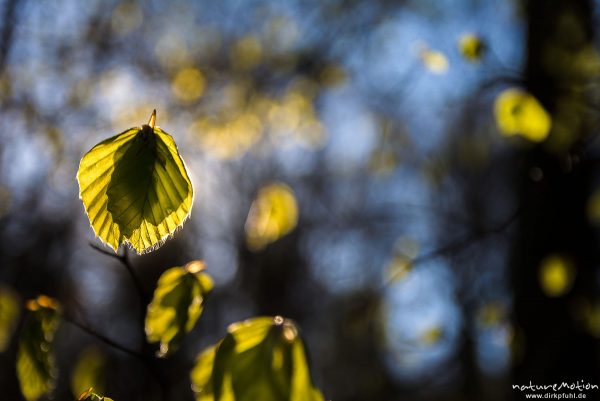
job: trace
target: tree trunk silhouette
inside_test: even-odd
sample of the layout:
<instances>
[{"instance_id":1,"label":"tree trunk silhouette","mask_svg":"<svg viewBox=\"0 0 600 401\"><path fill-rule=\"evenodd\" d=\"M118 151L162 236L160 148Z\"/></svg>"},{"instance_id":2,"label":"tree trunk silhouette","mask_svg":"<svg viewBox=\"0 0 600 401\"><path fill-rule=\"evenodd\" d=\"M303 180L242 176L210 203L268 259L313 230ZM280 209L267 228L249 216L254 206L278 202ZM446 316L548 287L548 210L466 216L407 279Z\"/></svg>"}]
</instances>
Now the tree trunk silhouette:
<instances>
[{"instance_id":1,"label":"tree trunk silhouette","mask_svg":"<svg viewBox=\"0 0 600 401\"><path fill-rule=\"evenodd\" d=\"M546 384L582 381L598 384L597 340L584 329L584 325L577 318L578 307L593 301L598 262L597 237L586 215L586 204L591 192L596 171L583 146L590 133L590 120L585 113L586 95L581 89L589 82L590 76L576 58L593 47L593 9L590 1L556 0L530 0L526 4L528 30L525 75L526 89L536 96L553 117L553 128L547 141L520 151L517 155L516 182L516 195L523 212L519 215L516 240L512 250L510 268L514 297L514 319L515 327L512 384ZM576 274L572 289L562 296L550 297L543 292L538 280L539 266L547 255L561 254L574 265ZM531 169L541 170L544 176L537 181L529 177ZM515 391L514 396L519 400L522 394Z\"/></svg>"}]
</instances>

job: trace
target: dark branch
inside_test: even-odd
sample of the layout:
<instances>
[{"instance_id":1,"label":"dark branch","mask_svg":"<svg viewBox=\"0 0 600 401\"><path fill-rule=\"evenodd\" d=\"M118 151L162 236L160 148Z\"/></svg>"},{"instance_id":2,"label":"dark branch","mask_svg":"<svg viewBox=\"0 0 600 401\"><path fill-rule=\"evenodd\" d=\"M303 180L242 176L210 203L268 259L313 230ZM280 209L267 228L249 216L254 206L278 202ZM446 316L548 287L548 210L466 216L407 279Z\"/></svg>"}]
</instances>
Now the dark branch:
<instances>
[{"instance_id":1,"label":"dark branch","mask_svg":"<svg viewBox=\"0 0 600 401\"><path fill-rule=\"evenodd\" d=\"M458 252L493 234L499 234L505 231L517 218L522 210L518 209L513 213L504 221L497 225L485 230L475 232L457 240L444 245L428 253L422 255L416 258L412 262L413 266L417 264L444 256L451 253Z\"/></svg>"},{"instance_id":2,"label":"dark branch","mask_svg":"<svg viewBox=\"0 0 600 401\"><path fill-rule=\"evenodd\" d=\"M5 5L4 12L2 18L3 24L2 29L0 32L0 71L4 70L6 66L6 63L9 53L14 41L14 36L15 28L18 24L17 15L17 9L20 0L10 0Z\"/></svg>"},{"instance_id":3,"label":"dark branch","mask_svg":"<svg viewBox=\"0 0 600 401\"><path fill-rule=\"evenodd\" d=\"M477 231L441 246L412 260L411 265L413 266L454 253L459 252L492 235L502 233L516 221L521 212L521 208L518 208L515 212L510 215L507 219L496 225L484 230ZM382 287L384 288L393 283L393 280L386 280Z\"/></svg>"},{"instance_id":4,"label":"dark branch","mask_svg":"<svg viewBox=\"0 0 600 401\"><path fill-rule=\"evenodd\" d=\"M65 313L62 316L63 320L69 323L94 337L104 343L111 347L121 351L140 360L140 361L145 362L145 358L143 354L134 350L130 349L123 345L96 331L92 328L87 325L80 322L72 318L72 317Z\"/></svg>"},{"instance_id":5,"label":"dark branch","mask_svg":"<svg viewBox=\"0 0 600 401\"><path fill-rule=\"evenodd\" d=\"M127 256L127 248L125 248L123 255L119 255L118 253L114 253L100 247L94 243L90 243L90 246L94 249L103 254L109 256L118 260L127 270L132 279L142 302L146 301L148 297L146 292L143 287L140 280L132 266Z\"/></svg>"}]
</instances>

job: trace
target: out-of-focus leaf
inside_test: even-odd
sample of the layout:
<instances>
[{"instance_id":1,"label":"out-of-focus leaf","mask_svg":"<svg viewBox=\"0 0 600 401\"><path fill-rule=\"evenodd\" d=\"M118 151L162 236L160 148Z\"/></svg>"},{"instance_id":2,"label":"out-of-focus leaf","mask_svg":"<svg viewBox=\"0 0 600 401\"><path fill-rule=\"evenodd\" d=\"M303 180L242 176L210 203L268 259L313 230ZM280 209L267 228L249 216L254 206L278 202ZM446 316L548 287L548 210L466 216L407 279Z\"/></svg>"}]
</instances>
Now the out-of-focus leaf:
<instances>
[{"instance_id":1,"label":"out-of-focus leaf","mask_svg":"<svg viewBox=\"0 0 600 401\"><path fill-rule=\"evenodd\" d=\"M148 343L160 342L159 356L163 357L176 350L185 334L192 330L202 312L206 296L212 291L213 282L209 275L203 272L204 264L200 261L193 261L182 267L174 267L164 272L159 279L153 298L147 309L145 327Z\"/></svg>"},{"instance_id":2,"label":"out-of-focus leaf","mask_svg":"<svg viewBox=\"0 0 600 401\"><path fill-rule=\"evenodd\" d=\"M204 92L206 84L204 76L200 70L193 68L184 68L177 73L174 78L172 84L172 93L177 99L183 103L191 103L199 99Z\"/></svg>"},{"instance_id":3,"label":"out-of-focus leaf","mask_svg":"<svg viewBox=\"0 0 600 401\"><path fill-rule=\"evenodd\" d=\"M478 312L478 320L481 326L485 328L489 328L497 325L505 318L506 312L504 305L498 302L491 302L482 306Z\"/></svg>"},{"instance_id":4,"label":"out-of-focus leaf","mask_svg":"<svg viewBox=\"0 0 600 401\"><path fill-rule=\"evenodd\" d=\"M412 269L412 260L404 255L398 254L399 255L394 255L386 267L386 282L391 283L402 281L408 274Z\"/></svg>"},{"instance_id":5,"label":"out-of-focus leaf","mask_svg":"<svg viewBox=\"0 0 600 401\"><path fill-rule=\"evenodd\" d=\"M140 7L136 2L130 1L126 1L119 4L113 11L110 23L112 31L120 36L124 36L137 29L143 23L143 13Z\"/></svg>"},{"instance_id":6,"label":"out-of-focus leaf","mask_svg":"<svg viewBox=\"0 0 600 401\"><path fill-rule=\"evenodd\" d=\"M542 289L547 296L552 297L559 297L569 292L572 286L576 273L575 268L569 260L560 255L550 255L543 260L539 267L539 282Z\"/></svg>"},{"instance_id":7,"label":"out-of-focus leaf","mask_svg":"<svg viewBox=\"0 0 600 401\"><path fill-rule=\"evenodd\" d=\"M9 288L5 286L0 286L0 352L4 351L8 345L18 322L20 311L20 305L18 296Z\"/></svg>"},{"instance_id":8,"label":"out-of-focus leaf","mask_svg":"<svg viewBox=\"0 0 600 401\"><path fill-rule=\"evenodd\" d=\"M250 249L255 250L261 250L267 245L273 242L292 231L297 224L298 218L298 206L293 191L287 185L280 183L274 183L260 189L256 199L253 203L249 212L245 227L247 244Z\"/></svg>"},{"instance_id":9,"label":"out-of-focus leaf","mask_svg":"<svg viewBox=\"0 0 600 401\"><path fill-rule=\"evenodd\" d=\"M100 396L93 392L93 388L90 388L85 391L78 397L77 401L113 401L111 398Z\"/></svg>"},{"instance_id":10,"label":"out-of-focus leaf","mask_svg":"<svg viewBox=\"0 0 600 401\"><path fill-rule=\"evenodd\" d=\"M587 216L590 222L595 225L600 225L600 189L595 189L594 191L588 199L587 204L586 210L587 212Z\"/></svg>"},{"instance_id":11,"label":"out-of-focus leaf","mask_svg":"<svg viewBox=\"0 0 600 401\"><path fill-rule=\"evenodd\" d=\"M429 346L437 344L442 338L444 334L443 328L439 326L432 326L420 334L419 338L419 342L425 346Z\"/></svg>"},{"instance_id":12,"label":"out-of-focus leaf","mask_svg":"<svg viewBox=\"0 0 600 401\"><path fill-rule=\"evenodd\" d=\"M446 73L449 68L448 60L442 52L428 48L424 45L420 45L419 57L424 66L431 72L435 74L442 74Z\"/></svg>"},{"instance_id":13,"label":"out-of-focus leaf","mask_svg":"<svg viewBox=\"0 0 600 401\"><path fill-rule=\"evenodd\" d=\"M37 400L42 396L51 392L55 384L56 370L52 348L55 331L59 323L57 310L58 306L55 300L42 295L36 299L28 301L26 307L32 312L26 321L20 335L17 357L16 368L21 390L25 398L29 401Z\"/></svg>"},{"instance_id":14,"label":"out-of-focus leaf","mask_svg":"<svg viewBox=\"0 0 600 401\"><path fill-rule=\"evenodd\" d=\"M392 149L388 148L382 148L380 149L376 149L371 155L368 163L368 167L369 171L374 173L378 175L388 175L397 167L398 163L398 156L396 152Z\"/></svg>"},{"instance_id":15,"label":"out-of-focus leaf","mask_svg":"<svg viewBox=\"0 0 600 401\"><path fill-rule=\"evenodd\" d=\"M184 222L190 216L193 200L193 189L183 161L171 136L159 128L154 126L155 113L152 114L149 124L127 130L96 145L82 158L77 176L80 188L80 195L95 234L116 251L121 243L128 243L139 253L149 252L163 244Z\"/></svg>"},{"instance_id":16,"label":"out-of-focus leaf","mask_svg":"<svg viewBox=\"0 0 600 401\"><path fill-rule=\"evenodd\" d=\"M104 370L105 368L105 358L98 348L94 347L91 347L86 349L81 353L72 373L71 380L71 389L74 396L81 394L85 389L93 388L100 393L104 392L105 382Z\"/></svg>"},{"instance_id":17,"label":"out-of-focus leaf","mask_svg":"<svg viewBox=\"0 0 600 401\"><path fill-rule=\"evenodd\" d=\"M584 310L583 318L584 322L586 328L589 333L597 338L600 338L600 303L595 302L588 305Z\"/></svg>"},{"instance_id":18,"label":"out-of-focus leaf","mask_svg":"<svg viewBox=\"0 0 600 401\"><path fill-rule=\"evenodd\" d=\"M347 77L345 70L341 66L334 64L328 64L320 71L319 76L321 84L326 87L332 87L340 85L346 81Z\"/></svg>"},{"instance_id":19,"label":"out-of-focus leaf","mask_svg":"<svg viewBox=\"0 0 600 401\"><path fill-rule=\"evenodd\" d=\"M386 276L386 282L391 283L397 282L404 279L412 269L413 265L413 260L417 257L419 250L419 244L415 239L409 236L402 236L397 241L394 249L394 253L385 270Z\"/></svg>"},{"instance_id":20,"label":"out-of-focus leaf","mask_svg":"<svg viewBox=\"0 0 600 401\"><path fill-rule=\"evenodd\" d=\"M261 62L263 54L262 46L259 40L253 36L245 36L238 40L233 46L231 54L231 64L235 69L244 70L249 70L258 66Z\"/></svg>"},{"instance_id":21,"label":"out-of-focus leaf","mask_svg":"<svg viewBox=\"0 0 600 401\"><path fill-rule=\"evenodd\" d=\"M249 111L245 111L216 119L212 116L208 118L200 118L191 125L189 129L190 133L198 138L201 146L207 151L221 159L233 159L242 155L259 140L262 134L263 127L261 122L257 115Z\"/></svg>"},{"instance_id":22,"label":"out-of-focus leaf","mask_svg":"<svg viewBox=\"0 0 600 401\"><path fill-rule=\"evenodd\" d=\"M480 37L474 34L466 34L461 36L459 40L459 48L460 52L465 59L472 62L476 62L480 61L485 51L485 44Z\"/></svg>"},{"instance_id":23,"label":"out-of-focus leaf","mask_svg":"<svg viewBox=\"0 0 600 401\"><path fill-rule=\"evenodd\" d=\"M261 317L234 324L229 327L227 336L219 343L200 354L191 375L193 386L197 401L249 401L253 400L270 401L288 400L293 401L322 401L323 397L318 389L314 387L309 371L304 348L296 327L293 322L279 317Z\"/></svg>"},{"instance_id":24,"label":"out-of-focus leaf","mask_svg":"<svg viewBox=\"0 0 600 401\"><path fill-rule=\"evenodd\" d=\"M505 90L498 95L495 102L495 110L496 123L502 134L509 136L520 135L532 142L542 142L548 137L552 124L552 118L535 97L527 92L516 88L511 88Z\"/></svg>"}]
</instances>

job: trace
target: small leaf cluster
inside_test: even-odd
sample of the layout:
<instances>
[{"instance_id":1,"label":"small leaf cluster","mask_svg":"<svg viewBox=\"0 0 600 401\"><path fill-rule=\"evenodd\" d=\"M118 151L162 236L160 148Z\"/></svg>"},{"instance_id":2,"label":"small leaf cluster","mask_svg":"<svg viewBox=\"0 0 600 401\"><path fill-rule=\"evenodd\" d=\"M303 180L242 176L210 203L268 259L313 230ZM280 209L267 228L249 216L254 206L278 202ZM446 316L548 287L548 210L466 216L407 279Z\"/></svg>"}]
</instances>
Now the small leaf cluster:
<instances>
[{"instance_id":1,"label":"small leaf cluster","mask_svg":"<svg viewBox=\"0 0 600 401\"><path fill-rule=\"evenodd\" d=\"M95 146L82 158L77 177L80 185L80 195L92 227L97 236L116 251L121 244L129 244L139 253L149 252L159 246L181 226L192 210L193 190L185 166L171 136L155 126L155 111L148 124L138 128L132 128ZM311 380L305 349L296 324L291 320L277 316L255 318L230 325L224 338L198 355L190 377L197 401L323 401L323 397ZM183 339L196 326L214 285L201 260L194 260L185 265L168 268L159 278L151 300L147 306L144 327L147 343L159 345L156 357L167 358L179 349ZM43 295L24 303L28 311L19 332L16 371L22 393L27 401L33 401L52 396L58 375L54 354L54 338L63 315L58 300ZM293 191L282 183L274 183L260 190L251 210L246 225L248 245L256 251L292 231L297 222L298 210ZM93 391L103 392L105 360L97 348L92 347L83 351L74 366L71 381L72 394L79 401L113 401ZM18 323L21 312L19 298L8 288L0 287L0 353L6 348Z\"/></svg>"},{"instance_id":2,"label":"small leaf cluster","mask_svg":"<svg viewBox=\"0 0 600 401\"><path fill-rule=\"evenodd\" d=\"M314 387L309 373L304 346L301 340L296 325L290 320L278 316L274 317L259 317L230 325L227 335L220 342L201 353L192 372L191 377L197 401L250 401L254 400L273 401L287 400L294 401L324 401L320 391Z\"/></svg>"}]
</instances>

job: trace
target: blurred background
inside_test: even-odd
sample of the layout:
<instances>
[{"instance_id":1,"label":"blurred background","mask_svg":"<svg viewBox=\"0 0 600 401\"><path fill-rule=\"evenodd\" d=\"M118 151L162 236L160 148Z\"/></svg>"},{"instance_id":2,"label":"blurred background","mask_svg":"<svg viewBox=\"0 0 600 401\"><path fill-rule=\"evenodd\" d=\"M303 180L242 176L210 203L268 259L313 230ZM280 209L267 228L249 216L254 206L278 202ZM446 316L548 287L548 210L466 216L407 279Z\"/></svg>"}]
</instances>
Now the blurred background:
<instances>
[{"instance_id":1,"label":"blurred background","mask_svg":"<svg viewBox=\"0 0 600 401\"><path fill-rule=\"evenodd\" d=\"M57 400L72 400L81 376L90 375L105 394L117 400L194 400L188 375L199 352L223 336L229 323L259 315L281 315L296 320L308 347L314 380L327 399L338 401L399 400L490 400L521 399L511 384L547 384L578 380L600 385L600 256L598 247L600 222L600 60L596 35L600 14L600 2L589 0L413 0L149 1L1 0L0 13L0 289L23 302L42 293L57 298L66 316L56 333ZM170 242L148 255L126 255L149 295L163 270L202 258L217 285L198 324L174 355L148 365L103 340L107 338L131 350L145 349L139 309L145 305L122 262L91 247L98 244L80 201L75 177L81 157L97 142L145 122L156 107L157 124L174 137L196 188L192 217ZM22 400L14 367L19 326L13 335L0 337L0 399Z\"/></svg>"}]
</instances>

